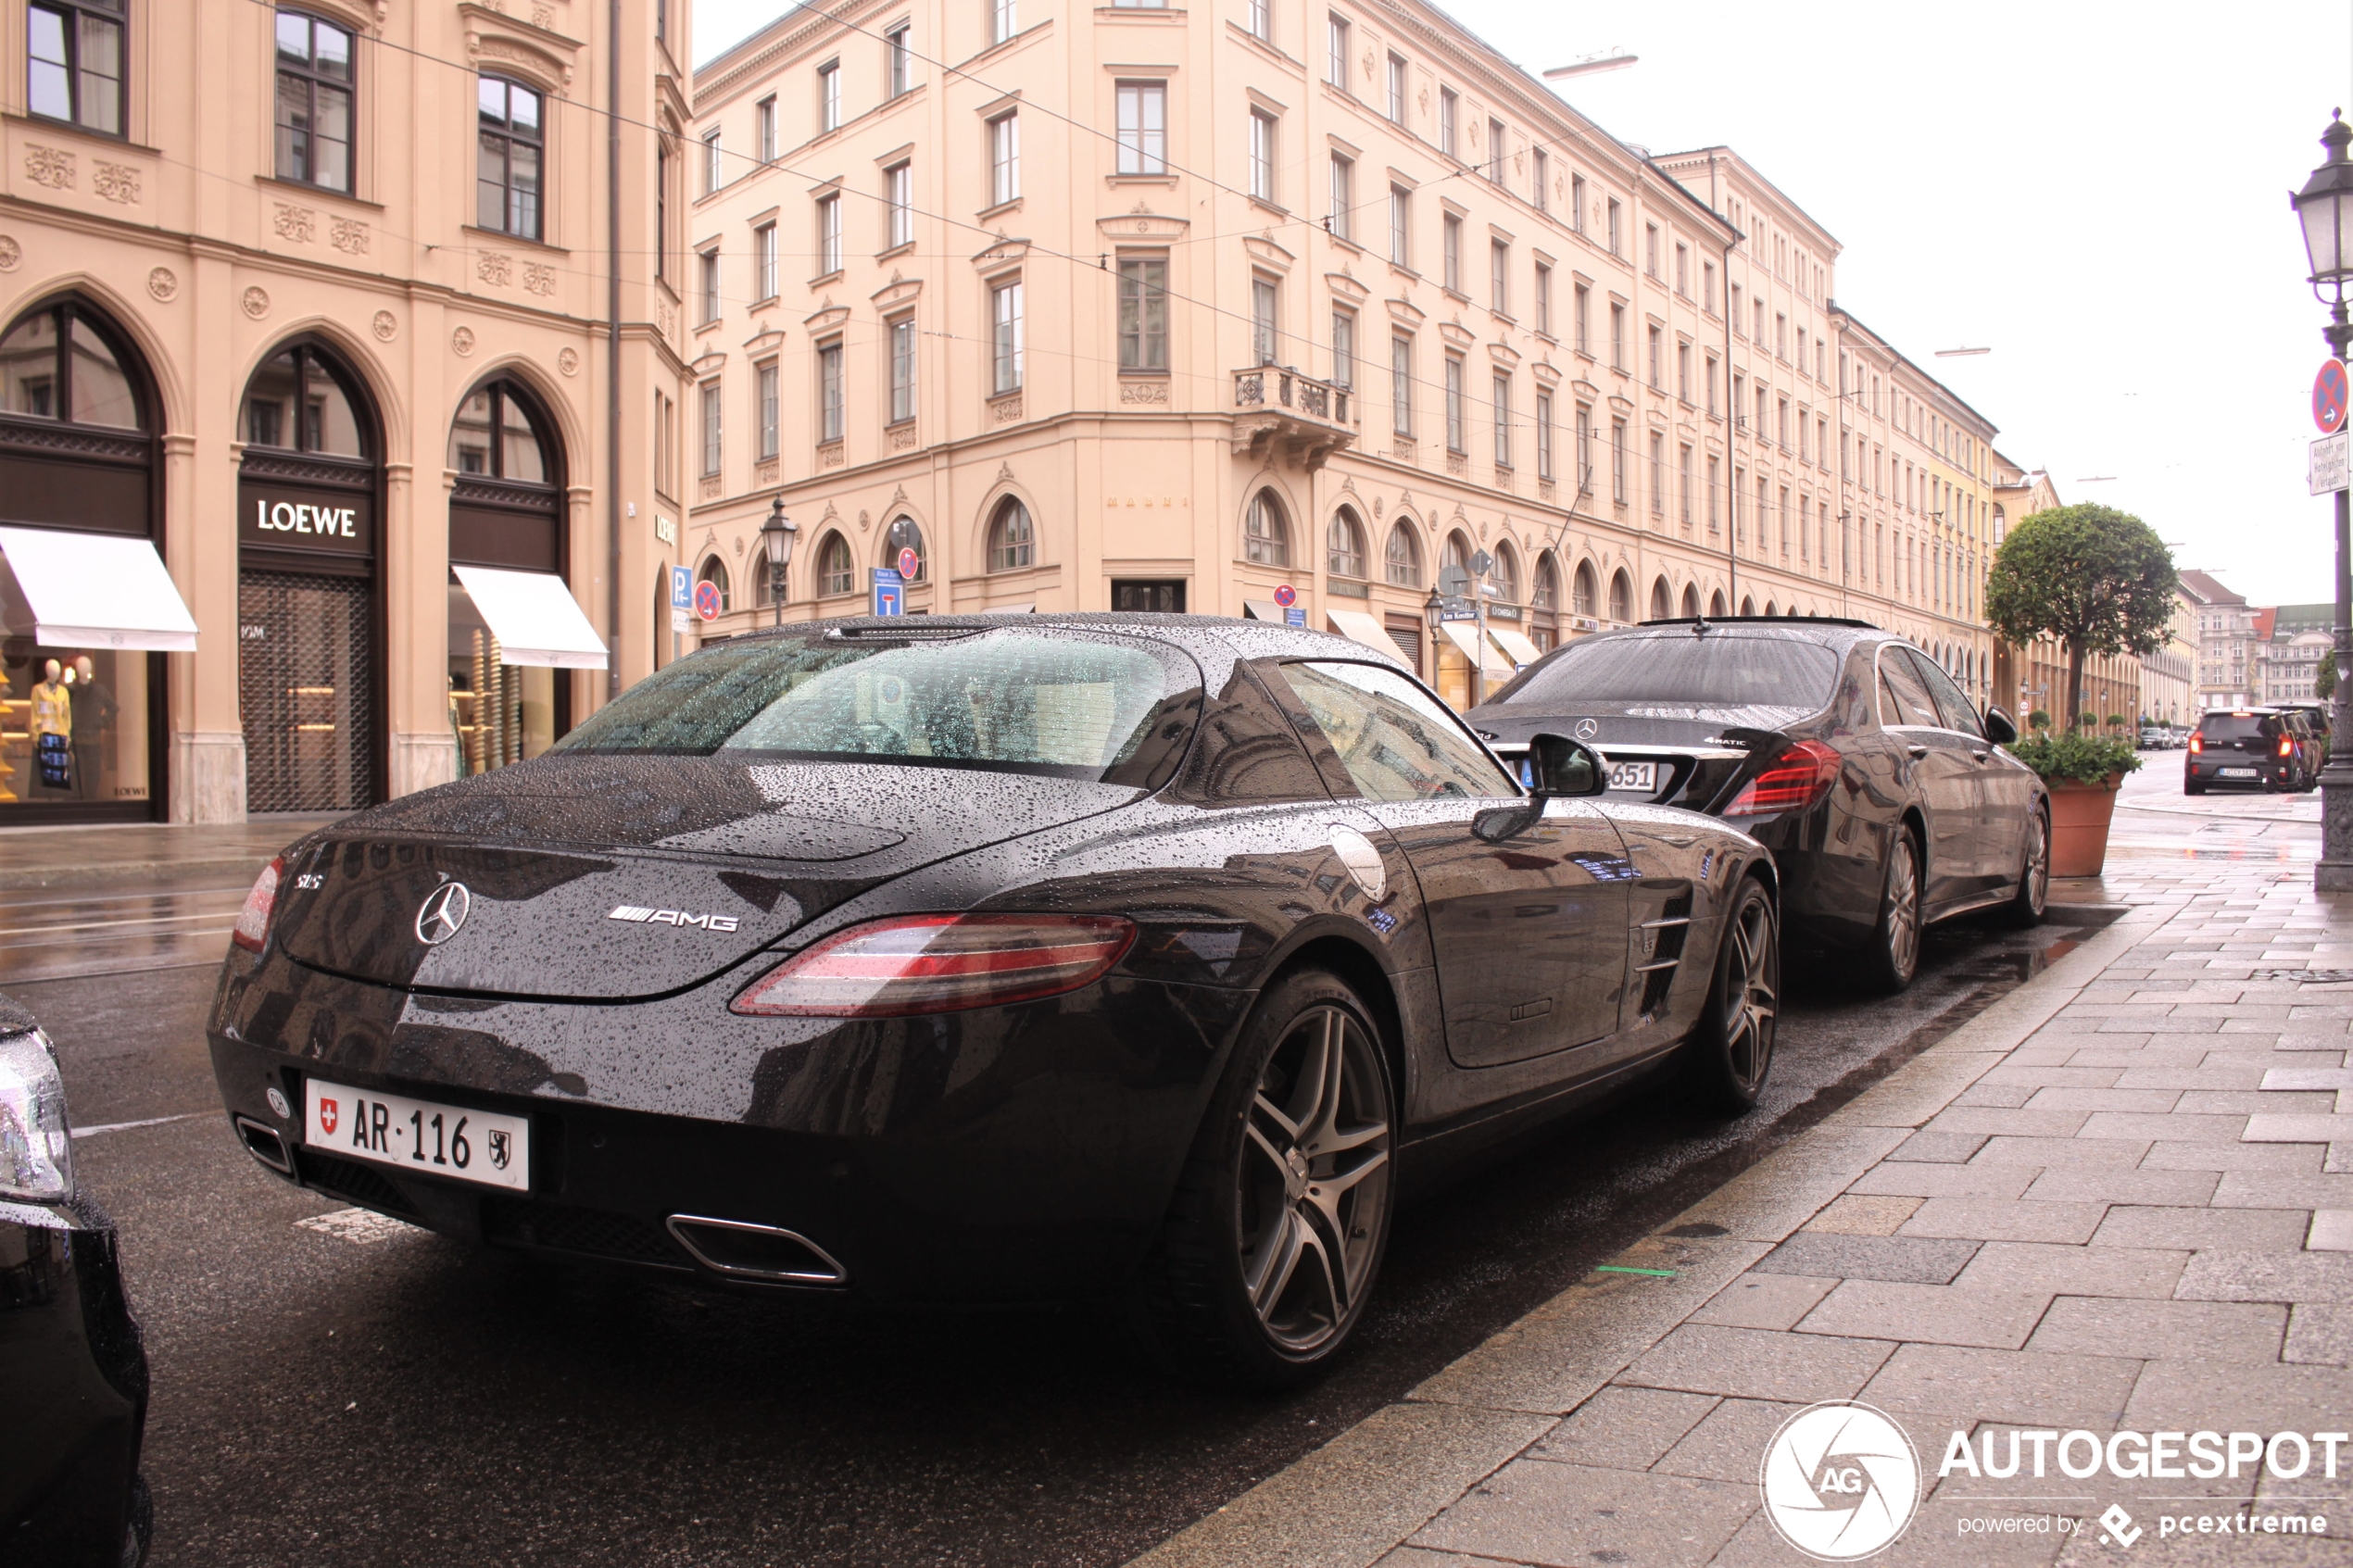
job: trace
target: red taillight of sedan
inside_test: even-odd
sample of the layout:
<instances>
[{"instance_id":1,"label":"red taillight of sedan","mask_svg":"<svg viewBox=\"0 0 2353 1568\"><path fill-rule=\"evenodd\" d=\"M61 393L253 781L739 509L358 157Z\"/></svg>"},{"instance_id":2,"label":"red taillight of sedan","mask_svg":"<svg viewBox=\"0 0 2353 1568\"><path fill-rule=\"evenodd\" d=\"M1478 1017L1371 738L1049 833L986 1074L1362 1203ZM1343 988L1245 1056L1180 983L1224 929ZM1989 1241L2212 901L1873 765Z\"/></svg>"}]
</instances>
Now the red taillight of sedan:
<instances>
[{"instance_id":1,"label":"red taillight of sedan","mask_svg":"<svg viewBox=\"0 0 2353 1568\"><path fill-rule=\"evenodd\" d=\"M1136 935L1133 922L1115 917L1003 914L929 915L887 918L836 934L768 972L736 997L730 1010L745 1015L850 1018L908 1016L1036 1000L1079 989L1100 978L1124 955Z\"/></svg>"},{"instance_id":2,"label":"red taillight of sedan","mask_svg":"<svg viewBox=\"0 0 2353 1568\"><path fill-rule=\"evenodd\" d=\"M2193 755L2201 753L2204 749L2202 736L2193 734L2188 742L2188 749Z\"/></svg>"},{"instance_id":3,"label":"red taillight of sedan","mask_svg":"<svg viewBox=\"0 0 2353 1568\"><path fill-rule=\"evenodd\" d=\"M276 858L264 869L251 888L233 929L232 937L235 946L257 953L263 947L274 909L274 901L283 870L283 858Z\"/></svg>"},{"instance_id":4,"label":"red taillight of sedan","mask_svg":"<svg viewBox=\"0 0 2353 1568\"><path fill-rule=\"evenodd\" d=\"M1827 795L1839 776L1843 764L1839 752L1822 742L1800 741L1780 754L1766 770L1744 786L1726 809L1727 817L1809 809Z\"/></svg>"}]
</instances>

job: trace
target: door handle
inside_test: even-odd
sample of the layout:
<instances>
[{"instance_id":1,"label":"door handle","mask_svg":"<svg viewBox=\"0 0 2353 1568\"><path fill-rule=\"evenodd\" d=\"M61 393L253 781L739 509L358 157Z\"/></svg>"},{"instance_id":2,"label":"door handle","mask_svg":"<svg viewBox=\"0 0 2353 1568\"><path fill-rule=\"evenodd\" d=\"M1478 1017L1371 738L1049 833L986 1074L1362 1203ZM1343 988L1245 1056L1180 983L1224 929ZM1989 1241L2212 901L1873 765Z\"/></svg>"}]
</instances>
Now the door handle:
<instances>
[{"instance_id":1,"label":"door handle","mask_svg":"<svg viewBox=\"0 0 2353 1568\"><path fill-rule=\"evenodd\" d=\"M1906 746L1908 756L1914 759L1923 759L1928 754L1928 747L1924 745L1913 744Z\"/></svg>"}]
</instances>

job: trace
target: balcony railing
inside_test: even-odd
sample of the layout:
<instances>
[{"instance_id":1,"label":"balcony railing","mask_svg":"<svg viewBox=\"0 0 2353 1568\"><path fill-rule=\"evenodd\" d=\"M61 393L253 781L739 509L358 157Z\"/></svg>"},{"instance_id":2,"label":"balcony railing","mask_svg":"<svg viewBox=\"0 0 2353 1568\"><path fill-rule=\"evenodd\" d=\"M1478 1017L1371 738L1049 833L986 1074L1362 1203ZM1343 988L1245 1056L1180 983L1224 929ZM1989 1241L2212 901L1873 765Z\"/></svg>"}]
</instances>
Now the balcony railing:
<instances>
[{"instance_id":1,"label":"balcony railing","mask_svg":"<svg viewBox=\"0 0 2353 1568\"><path fill-rule=\"evenodd\" d=\"M1237 454L1253 453L1269 445L1300 460L1312 472L1333 453L1353 442L1356 434L1351 392L1345 387L1302 375L1290 368L1268 365L1236 370L1233 374L1234 447Z\"/></svg>"}]
</instances>

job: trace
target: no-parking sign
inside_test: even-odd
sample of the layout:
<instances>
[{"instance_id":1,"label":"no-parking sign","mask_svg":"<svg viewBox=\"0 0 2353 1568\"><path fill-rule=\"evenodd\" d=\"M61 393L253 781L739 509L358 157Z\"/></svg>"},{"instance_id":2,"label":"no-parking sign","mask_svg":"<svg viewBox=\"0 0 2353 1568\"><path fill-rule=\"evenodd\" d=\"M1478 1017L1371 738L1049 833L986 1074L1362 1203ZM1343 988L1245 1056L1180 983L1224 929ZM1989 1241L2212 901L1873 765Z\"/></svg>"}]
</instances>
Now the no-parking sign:
<instances>
[{"instance_id":1,"label":"no-parking sign","mask_svg":"<svg viewBox=\"0 0 2353 1568\"><path fill-rule=\"evenodd\" d=\"M697 583L694 594L694 608L696 615L706 622L715 620L722 611L722 601L719 587L715 582L706 580Z\"/></svg>"},{"instance_id":2,"label":"no-parking sign","mask_svg":"<svg viewBox=\"0 0 2353 1568\"><path fill-rule=\"evenodd\" d=\"M2343 427L2347 419L2349 395L2353 395L2353 382L2349 382L2347 365L2338 358L2332 357L2325 360L2316 374L2312 391L2312 410L2315 422L2323 435L2334 434Z\"/></svg>"}]
</instances>

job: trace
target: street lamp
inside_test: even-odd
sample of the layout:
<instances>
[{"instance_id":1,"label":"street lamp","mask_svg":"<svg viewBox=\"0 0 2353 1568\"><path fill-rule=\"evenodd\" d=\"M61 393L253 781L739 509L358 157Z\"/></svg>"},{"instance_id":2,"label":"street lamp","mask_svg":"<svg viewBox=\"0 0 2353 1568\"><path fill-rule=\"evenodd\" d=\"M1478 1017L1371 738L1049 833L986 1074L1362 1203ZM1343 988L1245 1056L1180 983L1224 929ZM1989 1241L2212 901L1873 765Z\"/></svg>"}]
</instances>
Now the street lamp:
<instances>
[{"instance_id":1,"label":"street lamp","mask_svg":"<svg viewBox=\"0 0 2353 1568\"><path fill-rule=\"evenodd\" d=\"M1424 606L1426 619L1430 633L1432 651L1429 684L1433 690L1440 690L1440 670L1442 659L1441 645L1445 601L1437 588L1433 587Z\"/></svg>"},{"instance_id":2,"label":"street lamp","mask_svg":"<svg viewBox=\"0 0 2353 1568\"><path fill-rule=\"evenodd\" d=\"M2329 156L2291 200L2303 230L2315 296L2331 305L2331 320L2323 333L2333 356L2342 358L2353 338L2345 295L2347 280L2353 280L2353 159L2347 158L2353 132L2336 110L2321 139ZM2353 683L2340 680L2334 697L2333 743L2321 780L2323 815L2323 847L2314 872L2315 890L2353 890L2353 746L2344 738L2353 734ZM2353 669L2353 516L2347 489L2334 492L2335 574L2334 651L2338 670Z\"/></svg>"},{"instance_id":3,"label":"street lamp","mask_svg":"<svg viewBox=\"0 0 2353 1568\"><path fill-rule=\"evenodd\" d=\"M797 525L784 514L781 494L772 499L772 509L760 530L760 537L769 568L771 597L775 608L774 625L781 627L782 608L786 596L787 571L799 530Z\"/></svg>"}]
</instances>

